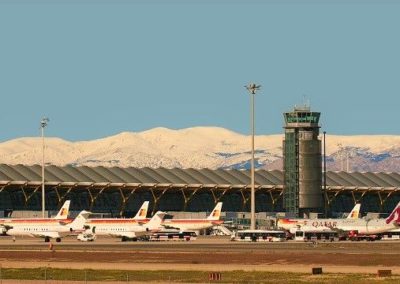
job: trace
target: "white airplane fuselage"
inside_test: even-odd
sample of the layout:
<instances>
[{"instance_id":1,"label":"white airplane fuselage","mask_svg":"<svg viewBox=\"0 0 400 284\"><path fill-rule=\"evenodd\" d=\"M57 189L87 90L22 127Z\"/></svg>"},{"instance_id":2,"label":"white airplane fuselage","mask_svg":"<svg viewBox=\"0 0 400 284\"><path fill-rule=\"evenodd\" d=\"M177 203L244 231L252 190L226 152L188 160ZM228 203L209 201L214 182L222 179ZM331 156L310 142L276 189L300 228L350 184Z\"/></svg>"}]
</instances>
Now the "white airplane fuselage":
<instances>
[{"instance_id":1,"label":"white airplane fuselage","mask_svg":"<svg viewBox=\"0 0 400 284\"><path fill-rule=\"evenodd\" d=\"M115 220L109 223L105 222L103 223L99 222L90 222L86 223L92 228L93 233L99 236L104 236L123 237L132 238L139 237L144 235L149 234L149 229L145 226L138 225L138 223L134 221L130 224L126 222L119 222Z\"/></svg>"},{"instance_id":2,"label":"white airplane fuselage","mask_svg":"<svg viewBox=\"0 0 400 284\"><path fill-rule=\"evenodd\" d=\"M96 235L103 235L115 237L121 237L124 239L132 239L146 235L148 235L155 231L161 229L161 223L165 215L165 212L158 211L147 223L142 225L143 220L140 221L132 219L123 219L119 218L113 219L88 219L85 224L86 228L92 233Z\"/></svg>"},{"instance_id":3,"label":"white airplane fuselage","mask_svg":"<svg viewBox=\"0 0 400 284\"><path fill-rule=\"evenodd\" d=\"M47 242L51 238L56 238L59 242L62 237L73 234L83 232L86 219L90 212L85 211L81 211L79 215L72 221L68 220L59 220L50 218L46 219L15 219L5 220L0 226L5 232L3 233L12 236L25 236L38 237L45 238Z\"/></svg>"},{"instance_id":4,"label":"white airplane fuselage","mask_svg":"<svg viewBox=\"0 0 400 284\"><path fill-rule=\"evenodd\" d=\"M197 231L205 229L210 228L216 225L222 224L224 222L221 220L217 220L197 219L168 219L170 220L165 220L162 224L164 227L169 228L175 228L180 230L181 231Z\"/></svg>"},{"instance_id":5,"label":"white airplane fuselage","mask_svg":"<svg viewBox=\"0 0 400 284\"><path fill-rule=\"evenodd\" d=\"M22 236L41 237L60 238L70 234L74 232L73 228L67 224L63 225L59 221L55 220L41 220L39 221L15 222L5 222L4 225L9 226L9 228L6 233L7 235L14 236Z\"/></svg>"},{"instance_id":6,"label":"white airplane fuselage","mask_svg":"<svg viewBox=\"0 0 400 284\"><path fill-rule=\"evenodd\" d=\"M387 224L385 219L373 219L369 220L361 219L286 219L284 220L279 220L278 225L280 228L291 231L297 229L307 231L319 231L338 230L348 232L355 231L359 234L376 234L386 232L400 227L395 223L391 223Z\"/></svg>"}]
</instances>

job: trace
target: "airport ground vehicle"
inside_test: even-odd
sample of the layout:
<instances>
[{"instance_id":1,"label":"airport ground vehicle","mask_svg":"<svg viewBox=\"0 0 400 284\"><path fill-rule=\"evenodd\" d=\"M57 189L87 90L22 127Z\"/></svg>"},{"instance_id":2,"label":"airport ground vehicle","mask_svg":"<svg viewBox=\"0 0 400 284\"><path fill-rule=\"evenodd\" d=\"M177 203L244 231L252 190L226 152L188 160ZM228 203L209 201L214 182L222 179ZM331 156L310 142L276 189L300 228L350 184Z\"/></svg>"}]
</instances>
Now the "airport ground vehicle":
<instances>
[{"instance_id":1,"label":"airport ground vehicle","mask_svg":"<svg viewBox=\"0 0 400 284\"><path fill-rule=\"evenodd\" d=\"M231 237L231 241L242 241L263 242L279 242L286 241L286 233L285 231L269 230L242 230L234 233Z\"/></svg>"},{"instance_id":2,"label":"airport ground vehicle","mask_svg":"<svg viewBox=\"0 0 400 284\"><path fill-rule=\"evenodd\" d=\"M182 231L184 232L176 231L165 231L163 232L158 232L150 236L149 239L151 241L185 241L196 240L197 236L196 232L190 231Z\"/></svg>"},{"instance_id":3,"label":"airport ground vehicle","mask_svg":"<svg viewBox=\"0 0 400 284\"><path fill-rule=\"evenodd\" d=\"M87 233L82 233L77 236L77 240L84 242L90 242L95 240L96 239L96 235L95 234Z\"/></svg>"},{"instance_id":4,"label":"airport ground vehicle","mask_svg":"<svg viewBox=\"0 0 400 284\"><path fill-rule=\"evenodd\" d=\"M364 240L369 241L381 240L382 236L382 234L360 234L357 230L353 230L348 232L348 239L352 241L360 241Z\"/></svg>"},{"instance_id":5,"label":"airport ground vehicle","mask_svg":"<svg viewBox=\"0 0 400 284\"><path fill-rule=\"evenodd\" d=\"M394 230L390 231L380 234L381 240L389 241L392 240L400 240L400 230L396 229L398 230Z\"/></svg>"},{"instance_id":6,"label":"airport ground vehicle","mask_svg":"<svg viewBox=\"0 0 400 284\"><path fill-rule=\"evenodd\" d=\"M295 236L294 240L297 241L302 241L306 242L311 241L311 242L324 241L337 241L341 240L341 238L338 232L332 231L308 231L298 230L295 232Z\"/></svg>"}]
</instances>

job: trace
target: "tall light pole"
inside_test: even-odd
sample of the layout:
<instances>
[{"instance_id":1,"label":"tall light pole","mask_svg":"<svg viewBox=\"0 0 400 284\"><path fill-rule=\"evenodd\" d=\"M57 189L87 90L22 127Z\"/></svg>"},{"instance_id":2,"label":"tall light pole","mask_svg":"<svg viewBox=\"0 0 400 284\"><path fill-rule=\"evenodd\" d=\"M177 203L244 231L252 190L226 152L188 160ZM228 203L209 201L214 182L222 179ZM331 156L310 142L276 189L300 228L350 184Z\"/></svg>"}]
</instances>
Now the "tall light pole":
<instances>
[{"instance_id":1,"label":"tall light pole","mask_svg":"<svg viewBox=\"0 0 400 284\"><path fill-rule=\"evenodd\" d=\"M255 100L254 98L257 91L258 90L259 90L261 86L254 83L250 83L249 85L245 86L246 88L249 92L251 100L250 104L251 108L251 156L252 154L251 161L251 221L250 228L251 230L255 230L255 196L255 187L254 182L255 184L254 159L254 134L255 130L254 112Z\"/></svg>"},{"instance_id":2,"label":"tall light pole","mask_svg":"<svg viewBox=\"0 0 400 284\"><path fill-rule=\"evenodd\" d=\"M44 129L47 125L49 121L50 120L46 117L43 117L41 121L40 122L41 128L42 146L42 218L45 218L45 182L44 178L45 164L45 152L44 133Z\"/></svg>"},{"instance_id":3,"label":"tall light pole","mask_svg":"<svg viewBox=\"0 0 400 284\"><path fill-rule=\"evenodd\" d=\"M326 184L326 131L323 131L323 142L324 146L323 151L323 155L324 155L323 159L324 167L323 165L324 171L324 208L325 206L324 210L325 218L327 218L328 206L328 200Z\"/></svg>"}]
</instances>

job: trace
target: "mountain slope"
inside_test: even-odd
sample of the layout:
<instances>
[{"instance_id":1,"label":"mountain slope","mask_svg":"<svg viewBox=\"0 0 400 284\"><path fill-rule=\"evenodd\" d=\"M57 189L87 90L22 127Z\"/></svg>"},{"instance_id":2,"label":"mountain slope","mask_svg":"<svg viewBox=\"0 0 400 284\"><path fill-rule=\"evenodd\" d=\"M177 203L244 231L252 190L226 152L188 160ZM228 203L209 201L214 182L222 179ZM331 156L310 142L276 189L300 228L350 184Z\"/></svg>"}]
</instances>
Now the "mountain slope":
<instances>
[{"instance_id":1,"label":"mountain slope","mask_svg":"<svg viewBox=\"0 0 400 284\"><path fill-rule=\"evenodd\" d=\"M249 168L250 150L250 136L239 134L223 128L213 127L194 127L180 130L173 130L165 128L156 128L141 132L125 132L105 138L88 141L71 142L58 138L46 138L46 163L62 166L68 164L93 166L150 167L212 168ZM345 169L347 165L346 161L347 154L349 157L350 170L365 171L400 171L400 136L376 135L366 136L342 136L328 135L327 142L328 169L335 170ZM40 164L42 152L41 138L20 138L0 143L0 162L10 164ZM257 167L261 167L269 169L282 169L282 143L283 135L257 135L255 139L255 155Z\"/></svg>"}]
</instances>

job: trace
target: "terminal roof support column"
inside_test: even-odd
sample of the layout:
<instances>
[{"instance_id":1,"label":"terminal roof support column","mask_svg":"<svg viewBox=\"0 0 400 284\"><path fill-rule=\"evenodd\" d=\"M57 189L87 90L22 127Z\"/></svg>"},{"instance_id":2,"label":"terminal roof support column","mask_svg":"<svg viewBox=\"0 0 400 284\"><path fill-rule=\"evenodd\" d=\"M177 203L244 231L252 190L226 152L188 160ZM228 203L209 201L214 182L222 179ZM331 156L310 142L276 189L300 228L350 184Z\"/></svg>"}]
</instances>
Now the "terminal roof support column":
<instances>
[{"instance_id":1,"label":"terminal roof support column","mask_svg":"<svg viewBox=\"0 0 400 284\"><path fill-rule=\"evenodd\" d=\"M106 186L99 189L95 188L96 187L91 187L92 191L91 192L89 188L90 200L90 204L89 211L92 211L95 203L98 197L102 194L104 190L110 187L110 184L107 184ZM93 193L94 190L98 190L98 192L94 194Z\"/></svg>"},{"instance_id":2,"label":"terminal roof support column","mask_svg":"<svg viewBox=\"0 0 400 284\"><path fill-rule=\"evenodd\" d=\"M188 185L187 185L184 187L180 188L180 190L183 196L184 200L184 204L183 211L186 211L188 203L192 200L194 196L197 192L198 190L202 188L202 184L201 186L194 189L190 194L186 195L185 192L187 191L188 187Z\"/></svg>"},{"instance_id":3,"label":"terminal roof support column","mask_svg":"<svg viewBox=\"0 0 400 284\"><path fill-rule=\"evenodd\" d=\"M65 200L67 195L71 192L72 189L77 187L77 184L74 185L67 188L66 189L62 194L61 191L65 189L63 188L61 188L59 183L59 185L55 186L54 190L55 190L58 200L58 207L62 206L62 204Z\"/></svg>"},{"instance_id":4,"label":"terminal roof support column","mask_svg":"<svg viewBox=\"0 0 400 284\"><path fill-rule=\"evenodd\" d=\"M251 197L249 193L247 198L245 195L245 191L244 193L245 188L241 188L243 189L240 189L240 193L242 197L242 206L241 211L244 211L246 206L246 205L250 199L250 198Z\"/></svg>"},{"instance_id":5,"label":"terminal roof support column","mask_svg":"<svg viewBox=\"0 0 400 284\"><path fill-rule=\"evenodd\" d=\"M136 191L138 189L142 186L141 185L135 186L137 187L132 188L128 194L129 195L125 195L124 190L122 189L126 188L125 184L121 187L119 187L119 191L121 196L121 205L119 215L122 216L124 211L125 211L126 207L126 205L129 200Z\"/></svg>"},{"instance_id":6,"label":"terminal roof support column","mask_svg":"<svg viewBox=\"0 0 400 284\"><path fill-rule=\"evenodd\" d=\"M276 192L276 188L275 186L269 190L268 191L269 194L271 199L272 206L271 211L275 211L275 207L276 203L283 195L283 190L280 191L277 197L274 197L273 191L274 192Z\"/></svg>"},{"instance_id":7,"label":"terminal roof support column","mask_svg":"<svg viewBox=\"0 0 400 284\"><path fill-rule=\"evenodd\" d=\"M6 184L0 187L0 193L8 186L10 182L7 182Z\"/></svg>"},{"instance_id":8,"label":"terminal roof support column","mask_svg":"<svg viewBox=\"0 0 400 284\"><path fill-rule=\"evenodd\" d=\"M330 208L332 203L340 193L344 191L344 188L342 188L342 189L335 192L331 198L329 196L328 192L329 191L325 192L326 196L326 198L328 209Z\"/></svg>"},{"instance_id":9,"label":"terminal roof support column","mask_svg":"<svg viewBox=\"0 0 400 284\"><path fill-rule=\"evenodd\" d=\"M386 197L383 198L382 195L383 194L379 191L377 191L377 192L379 199L379 212L382 212L383 208L384 205L387 200L392 194L395 191L389 191L391 192L387 193Z\"/></svg>"},{"instance_id":10,"label":"terminal roof support column","mask_svg":"<svg viewBox=\"0 0 400 284\"><path fill-rule=\"evenodd\" d=\"M91 185L86 188L89 194L89 208L92 208L93 200L93 195L91 191L91 187L92 188L94 187L94 183L91 184Z\"/></svg>"},{"instance_id":11,"label":"terminal roof support column","mask_svg":"<svg viewBox=\"0 0 400 284\"><path fill-rule=\"evenodd\" d=\"M41 187L41 185L34 188L34 189L29 195L27 192L27 183L26 183L20 187L24 196L24 207L27 208L28 204L29 201L32 197Z\"/></svg>"},{"instance_id":12,"label":"terminal roof support column","mask_svg":"<svg viewBox=\"0 0 400 284\"><path fill-rule=\"evenodd\" d=\"M225 188L222 192L219 190L217 190L218 187L216 186L212 188L210 188L210 192L211 191L214 201L215 204L220 201L220 200L226 193L226 192L232 188L231 186L227 188ZM216 193L217 192L219 193L218 197Z\"/></svg>"},{"instance_id":13,"label":"terminal roof support column","mask_svg":"<svg viewBox=\"0 0 400 284\"><path fill-rule=\"evenodd\" d=\"M169 185L169 186L163 189L164 190L159 190L158 189L157 194L154 189L158 187L157 186L153 186L150 190L153 197L154 204L153 202L153 205L152 214L153 216L158 208L158 204L160 199L165 193L168 189L172 188L172 185Z\"/></svg>"},{"instance_id":14,"label":"terminal roof support column","mask_svg":"<svg viewBox=\"0 0 400 284\"><path fill-rule=\"evenodd\" d=\"M53 187L55 194L56 192L57 200L57 204L59 205L61 203L61 199L58 188L59 188L61 183L57 184L57 185Z\"/></svg>"},{"instance_id":15,"label":"terminal roof support column","mask_svg":"<svg viewBox=\"0 0 400 284\"><path fill-rule=\"evenodd\" d=\"M354 203L355 204L360 203L360 202L364 196L367 192L367 190L362 191L361 196L360 195L358 199L357 200L356 195L354 190L352 191L351 192ZM356 191L357 193L357 188Z\"/></svg>"}]
</instances>

